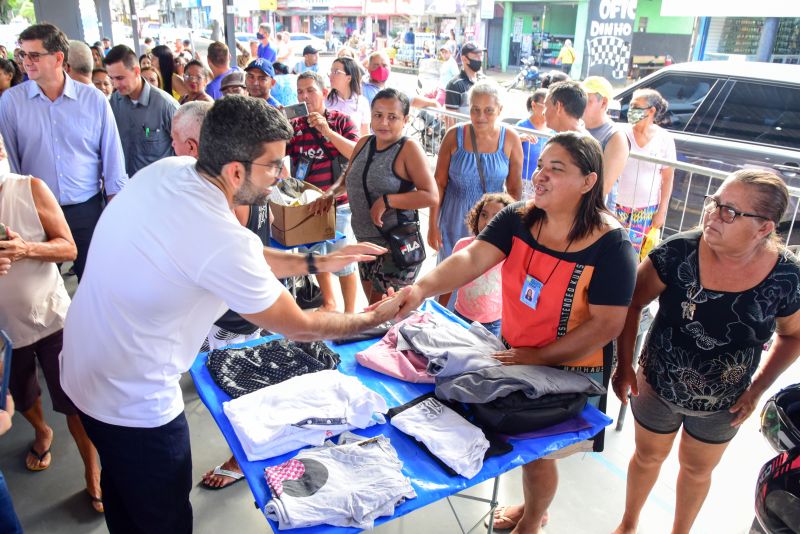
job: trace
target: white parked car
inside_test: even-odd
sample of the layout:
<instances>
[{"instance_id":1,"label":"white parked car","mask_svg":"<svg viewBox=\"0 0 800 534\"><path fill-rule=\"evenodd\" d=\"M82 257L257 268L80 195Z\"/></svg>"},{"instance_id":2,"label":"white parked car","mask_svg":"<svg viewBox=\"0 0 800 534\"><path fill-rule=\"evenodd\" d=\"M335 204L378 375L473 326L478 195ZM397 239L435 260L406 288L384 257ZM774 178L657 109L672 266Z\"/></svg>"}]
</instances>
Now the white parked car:
<instances>
[{"instance_id":1,"label":"white parked car","mask_svg":"<svg viewBox=\"0 0 800 534\"><path fill-rule=\"evenodd\" d=\"M310 45L316 49L322 51L326 51L326 43L323 39L307 33L290 33L290 38L292 46L293 52L296 55L301 55L305 46Z\"/></svg>"}]
</instances>

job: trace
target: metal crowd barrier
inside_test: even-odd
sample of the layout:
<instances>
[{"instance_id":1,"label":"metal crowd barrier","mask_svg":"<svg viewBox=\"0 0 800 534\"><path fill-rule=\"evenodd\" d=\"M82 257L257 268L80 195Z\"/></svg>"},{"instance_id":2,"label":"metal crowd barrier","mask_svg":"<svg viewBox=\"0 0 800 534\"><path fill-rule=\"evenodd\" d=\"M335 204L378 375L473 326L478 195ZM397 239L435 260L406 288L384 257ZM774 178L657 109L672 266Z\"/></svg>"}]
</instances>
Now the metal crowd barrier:
<instances>
[{"instance_id":1,"label":"metal crowd barrier","mask_svg":"<svg viewBox=\"0 0 800 534\"><path fill-rule=\"evenodd\" d=\"M664 237L696 227L701 223L703 199L706 195L713 194L729 173L717 169L684 162L679 160L664 160L637 153L631 153L629 157L636 161L657 163L674 168L673 187L663 233ZM413 109L407 133L419 142L434 164L439 152L442 140L447 129L456 124L470 121L469 115L438 108ZM800 249L800 235L794 236L793 232L800 207L800 189L789 186L790 204L778 230L785 243L795 250ZM534 130L516 126L517 119L507 119L502 119L506 127L513 129L519 134L526 134L538 137L551 137L553 133ZM660 175L641 173L637 179L637 185L648 189L660 187Z\"/></svg>"}]
</instances>

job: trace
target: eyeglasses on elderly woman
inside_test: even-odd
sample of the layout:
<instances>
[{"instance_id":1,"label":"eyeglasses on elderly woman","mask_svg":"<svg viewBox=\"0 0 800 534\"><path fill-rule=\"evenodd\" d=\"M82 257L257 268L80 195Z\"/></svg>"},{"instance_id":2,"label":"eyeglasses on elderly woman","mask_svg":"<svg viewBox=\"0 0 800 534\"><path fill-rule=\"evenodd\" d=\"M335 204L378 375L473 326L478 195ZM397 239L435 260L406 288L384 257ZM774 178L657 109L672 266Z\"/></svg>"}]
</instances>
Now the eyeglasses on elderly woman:
<instances>
[{"instance_id":1,"label":"eyeglasses on elderly woman","mask_svg":"<svg viewBox=\"0 0 800 534\"><path fill-rule=\"evenodd\" d=\"M731 224L735 221L737 216L744 217L757 218L765 220L770 220L769 218L761 215L739 211L732 207L724 204L720 204L719 200L713 196L707 195L704 200L703 208L704 212L709 213L717 211L719 217L725 224Z\"/></svg>"}]
</instances>

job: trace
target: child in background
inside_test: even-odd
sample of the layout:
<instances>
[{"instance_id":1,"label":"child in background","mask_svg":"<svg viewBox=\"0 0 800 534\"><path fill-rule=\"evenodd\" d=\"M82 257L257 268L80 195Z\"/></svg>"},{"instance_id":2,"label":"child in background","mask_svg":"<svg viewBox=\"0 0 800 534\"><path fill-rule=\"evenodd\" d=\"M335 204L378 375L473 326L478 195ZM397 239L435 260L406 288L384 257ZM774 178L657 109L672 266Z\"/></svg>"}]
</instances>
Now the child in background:
<instances>
[{"instance_id":1,"label":"child in background","mask_svg":"<svg viewBox=\"0 0 800 534\"><path fill-rule=\"evenodd\" d=\"M502 305L501 286L501 262L478 278L458 289L454 308L457 315L468 322L478 321L496 336L500 335ZM480 233L497 213L515 201L510 195L503 193L490 193L482 196L468 213L465 219L465 223L473 236L460 239L453 248L453 253L465 247L474 241L476 235Z\"/></svg>"}]
</instances>

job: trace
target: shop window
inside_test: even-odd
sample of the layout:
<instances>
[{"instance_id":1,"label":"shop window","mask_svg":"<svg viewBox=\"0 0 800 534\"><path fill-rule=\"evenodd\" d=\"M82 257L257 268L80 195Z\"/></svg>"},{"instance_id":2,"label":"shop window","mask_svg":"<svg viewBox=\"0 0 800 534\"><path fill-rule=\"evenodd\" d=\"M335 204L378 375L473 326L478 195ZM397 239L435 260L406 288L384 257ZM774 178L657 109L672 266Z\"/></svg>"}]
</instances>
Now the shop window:
<instances>
[{"instance_id":1,"label":"shop window","mask_svg":"<svg viewBox=\"0 0 800 534\"><path fill-rule=\"evenodd\" d=\"M742 81L738 81L722 106L716 120L709 133L713 136L774 145L794 149L800 149L800 87L785 87Z\"/></svg>"},{"instance_id":2,"label":"shop window","mask_svg":"<svg viewBox=\"0 0 800 534\"><path fill-rule=\"evenodd\" d=\"M647 87L657 90L668 103L669 107L665 121L662 125L673 130L684 130L687 124L696 110L701 104L716 82L717 78L706 76L695 76L675 73L661 76L649 83ZM621 100L621 120L627 120L627 112L630 101L632 95L628 95Z\"/></svg>"}]
</instances>

